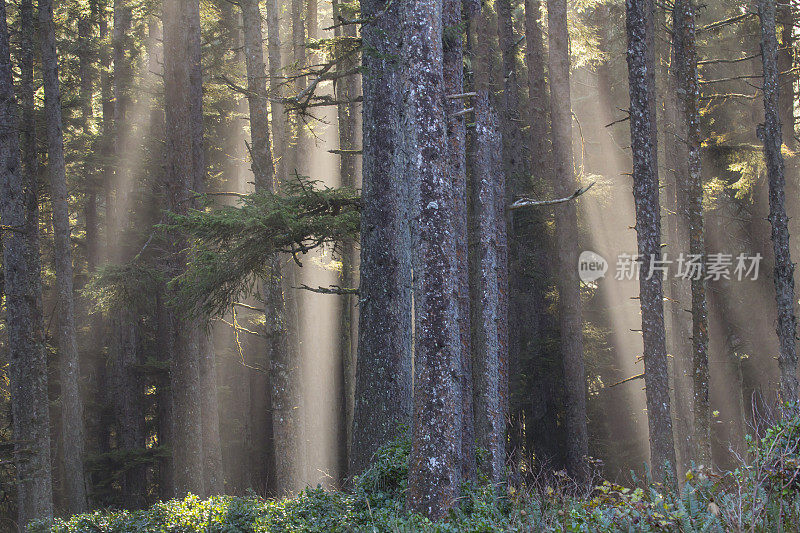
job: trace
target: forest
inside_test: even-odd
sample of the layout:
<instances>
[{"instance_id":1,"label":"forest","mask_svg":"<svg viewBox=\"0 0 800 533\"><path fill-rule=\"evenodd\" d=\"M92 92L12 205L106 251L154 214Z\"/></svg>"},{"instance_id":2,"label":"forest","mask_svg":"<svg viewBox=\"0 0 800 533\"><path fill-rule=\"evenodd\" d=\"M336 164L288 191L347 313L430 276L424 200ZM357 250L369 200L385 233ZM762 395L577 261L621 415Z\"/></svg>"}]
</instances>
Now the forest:
<instances>
[{"instance_id":1,"label":"forest","mask_svg":"<svg viewBox=\"0 0 800 533\"><path fill-rule=\"evenodd\" d=\"M800 531L800 414L794 261L800 254L800 0L1 0L0 16L0 531L140 533L604 531L739 532Z\"/></svg>"}]
</instances>

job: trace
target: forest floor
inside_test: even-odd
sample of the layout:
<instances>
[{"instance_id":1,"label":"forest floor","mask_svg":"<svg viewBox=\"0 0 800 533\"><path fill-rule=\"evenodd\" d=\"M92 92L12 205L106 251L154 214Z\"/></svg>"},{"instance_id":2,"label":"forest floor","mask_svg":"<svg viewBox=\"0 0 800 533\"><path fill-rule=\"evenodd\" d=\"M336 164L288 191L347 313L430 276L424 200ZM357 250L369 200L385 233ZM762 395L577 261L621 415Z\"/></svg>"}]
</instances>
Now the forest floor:
<instances>
[{"instance_id":1,"label":"forest floor","mask_svg":"<svg viewBox=\"0 0 800 533\"><path fill-rule=\"evenodd\" d=\"M361 532L528 532L655 532L800 531L800 417L771 428L761 440L750 441L749 460L742 467L728 473L688 472L680 490L665 490L664 485L643 483L637 488L627 488L603 480L581 495L575 493L574 484L563 475L551 476L551 483L536 482L502 491L501 495L486 483L464 487L461 498L447 519L435 523L404 510L404 496L407 485L408 441L398 441L384 447L377 455L373 466L353 483L350 491L328 491L321 488L307 489L295 497L278 500L221 496L203 500L195 496L159 503L142 511L97 511L47 525L34 526L33 531L55 533L246 533L307 532L330 533Z\"/></svg>"}]
</instances>

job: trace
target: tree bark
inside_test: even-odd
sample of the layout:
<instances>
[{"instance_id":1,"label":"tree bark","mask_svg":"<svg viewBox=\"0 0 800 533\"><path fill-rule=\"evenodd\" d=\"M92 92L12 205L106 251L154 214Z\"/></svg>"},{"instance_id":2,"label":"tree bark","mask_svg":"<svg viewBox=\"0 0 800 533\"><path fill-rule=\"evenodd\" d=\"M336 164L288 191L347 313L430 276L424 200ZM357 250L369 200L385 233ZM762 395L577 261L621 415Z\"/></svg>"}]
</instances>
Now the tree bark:
<instances>
[{"instance_id":1,"label":"tree bark","mask_svg":"<svg viewBox=\"0 0 800 533\"><path fill-rule=\"evenodd\" d=\"M501 353L499 323L500 309L500 292L498 270L498 231L503 230L505 189L505 177L502 171L502 141L499 130L499 119L490 107L488 94L483 91L478 93L474 103L476 125L474 150L471 155L473 207L473 215L476 222L476 262L473 277L476 293L475 305L474 344L474 423L477 445L487 453L486 461L481 463L481 471L492 483L499 484L502 480L505 463L505 418L502 409L500 391L500 365Z\"/></svg>"},{"instance_id":2,"label":"tree bark","mask_svg":"<svg viewBox=\"0 0 800 533\"><path fill-rule=\"evenodd\" d=\"M661 260L661 229L659 200L655 104L656 100L654 60L654 0L626 0L626 20L628 41L627 56L629 76L631 136L633 155L633 189L635 202L638 251L642 267L640 279L640 300L642 319L646 394L652 464L654 479L664 482L674 481L675 458L670 407L669 384L665 340L662 278L657 272L651 276L646 275L651 266Z\"/></svg>"},{"instance_id":3,"label":"tree bark","mask_svg":"<svg viewBox=\"0 0 800 533\"><path fill-rule=\"evenodd\" d=\"M462 366L458 308L455 245L454 206L449 171L443 56L442 0L411 0L403 3L401 13L402 39L401 58L404 111L402 127L406 174L412 181L413 206L414 292L415 311L414 405L407 502L409 508L434 520L443 518L456 501L459 491L462 423L461 376Z\"/></svg>"},{"instance_id":4,"label":"tree bark","mask_svg":"<svg viewBox=\"0 0 800 533\"><path fill-rule=\"evenodd\" d=\"M213 341L210 331L199 329L198 334L198 345L200 361L199 371L202 395L203 452L204 466L204 482L205 496L212 496L224 494L225 490L219 415L219 406L217 382L217 367Z\"/></svg>"},{"instance_id":5,"label":"tree bark","mask_svg":"<svg viewBox=\"0 0 800 533\"><path fill-rule=\"evenodd\" d=\"M196 42L191 34L192 13L200 8L196 0L163 0L164 40L164 65L166 125L166 157L165 186L166 206L174 212L185 213L191 204L191 191L195 174L193 120L190 85L193 53L191 45ZM178 497L190 492L204 494L202 439L202 394L200 390L200 381L197 331L193 324L185 325L175 309L169 309L169 317L174 339L174 350L171 360L171 389L173 397L174 441L173 451L176 491ZM171 274L176 275L184 270L186 258L181 251L185 248L185 237L175 234L169 253L168 261Z\"/></svg>"},{"instance_id":6,"label":"tree bark","mask_svg":"<svg viewBox=\"0 0 800 533\"><path fill-rule=\"evenodd\" d=\"M696 44L695 7L692 0L677 0L674 9L674 22L675 55L678 73L679 93L682 97L683 127L678 137L687 140L687 174L685 212L684 218L689 222L689 254L705 259L704 227L702 202L703 192L701 169L701 139L699 106L700 90ZM693 397L695 462L711 466L711 413L709 401L709 376L708 344L709 340L705 272L701 276L691 279Z\"/></svg>"},{"instance_id":7,"label":"tree bark","mask_svg":"<svg viewBox=\"0 0 800 533\"><path fill-rule=\"evenodd\" d=\"M409 196L410 185L401 161L401 105L400 72L396 57L400 55L399 3L382 0L361 0L361 15L365 18L373 17L386 9L386 13L362 28L364 47L375 51L363 56L363 167L359 309L359 336L357 353L353 435L349 475L359 474L367 467L378 448L400 433L401 425L410 423L412 406L412 341L411 250Z\"/></svg>"},{"instance_id":8,"label":"tree bark","mask_svg":"<svg viewBox=\"0 0 800 533\"><path fill-rule=\"evenodd\" d=\"M273 467L275 471L276 489L280 495L293 489L296 476L297 448L300 437L300 423L297 410L300 400L297 351L289 345L286 323L286 308L281 285L282 271L278 256L274 255L266 259L271 267L270 275L262 283L266 312L266 322L268 330L268 359L271 369L271 392L273 436L277 464ZM253 170L256 191L271 194L275 192L275 171L269 139L268 102L262 41L261 19L257 0L245 0L242 4L246 65L248 77L248 101L250 114Z\"/></svg>"},{"instance_id":9,"label":"tree bark","mask_svg":"<svg viewBox=\"0 0 800 533\"><path fill-rule=\"evenodd\" d=\"M56 274L57 298L57 339L60 361L60 379L62 424L61 428L67 510L74 515L87 509L84 462L85 446L85 435L83 419L83 405L79 388L80 368L76 334L71 237L62 127L61 102L52 0L39 0L39 20L41 36L45 114L47 118L47 138L48 172L53 213L52 220L54 231L54 259Z\"/></svg>"},{"instance_id":10,"label":"tree bark","mask_svg":"<svg viewBox=\"0 0 800 533\"><path fill-rule=\"evenodd\" d=\"M353 325L354 317L354 298L350 295L341 295L340 300L340 314L339 349L341 361L339 383L340 390L339 429L337 456L338 462L338 479L343 480L347 474L352 436L355 358L354 341L355 333ZM339 149L345 151L340 154L340 184L344 187L356 188L356 143L357 109L354 101L358 94L358 78L354 75L350 75L336 83L336 99L342 102L337 107L337 116L339 139ZM352 242L344 242L341 248L341 287L352 287L355 282L354 270L356 266L355 247ZM334 30L335 37L343 40L343 45L347 51L350 43L358 37L355 25L336 26ZM340 73L348 72L357 66L357 60L354 58L341 61L337 68ZM332 0L334 25L338 24L341 15L341 6L339 0Z\"/></svg>"},{"instance_id":11,"label":"tree bark","mask_svg":"<svg viewBox=\"0 0 800 533\"><path fill-rule=\"evenodd\" d=\"M776 15L781 26L780 31L780 46L778 52L778 67L780 88L779 93L779 115L785 139L784 141L790 148L794 149L797 143L795 136L795 121L794 112L796 72L792 70L794 66L794 35L795 11L793 2L790 0L777 7Z\"/></svg>"},{"instance_id":12,"label":"tree bark","mask_svg":"<svg viewBox=\"0 0 800 533\"><path fill-rule=\"evenodd\" d=\"M588 441L586 403L586 381L583 356L583 327L581 313L580 283L577 273L579 240L576 202L567 202L555 208L555 237L558 248L558 270L559 314L562 360L564 370L565 388L567 446L567 470L579 483L588 480ZM549 56L549 74L551 92L559 97L550 99L552 127L552 143L554 166L553 187L557 197L566 197L578 188L573 163L569 41L567 25L567 0L548 0Z\"/></svg>"},{"instance_id":13,"label":"tree bark","mask_svg":"<svg viewBox=\"0 0 800 533\"><path fill-rule=\"evenodd\" d=\"M472 365L469 280L466 151L466 130L465 115L455 115L464 109L463 99L447 98L445 110L447 117L449 175L453 194L453 223L455 235L455 272L457 287L461 365L462 437L461 477L466 480L474 480L476 476L476 464L475 435L473 419ZM464 93L464 60L462 22L462 0L443 0L442 22L444 34L443 57L444 88L446 95L456 95Z\"/></svg>"},{"instance_id":14,"label":"tree bark","mask_svg":"<svg viewBox=\"0 0 800 533\"><path fill-rule=\"evenodd\" d=\"M778 362L780 373L780 386L781 400L785 402L798 402L798 392L796 340L796 318L794 312L794 266L791 261L789 243L788 219L785 207L785 188L784 159L781 151L782 135L779 113L779 92L778 46L776 35L776 0L758 0L758 11L761 23L761 52L763 65L765 121L759 128L759 136L763 142L769 185L769 194L771 234L775 258L774 276L777 310L777 331L780 347Z\"/></svg>"},{"instance_id":15,"label":"tree bark","mask_svg":"<svg viewBox=\"0 0 800 533\"><path fill-rule=\"evenodd\" d=\"M287 140L289 136L289 125L284 105L278 101L281 95L281 82L280 78L282 66L279 13L280 5L279 0L268 0L266 7L266 20L268 32L268 60L269 88L271 103L273 144L274 148L273 152L277 160L277 175L279 179L283 179L289 174L286 163L287 153Z\"/></svg>"},{"instance_id":16,"label":"tree bark","mask_svg":"<svg viewBox=\"0 0 800 533\"><path fill-rule=\"evenodd\" d=\"M21 58L22 75L20 89L23 110L22 131L24 162L20 160L20 141L14 92L5 2L0 3L0 153L2 188L0 196L0 219L3 225L16 228L12 231L4 231L3 264L6 305L6 325L14 441L14 460L16 465L18 525L24 529L32 519L53 519L53 499L50 457L49 410L47 394L47 365L42 314L39 250L35 138L33 116L33 25L32 8L29 1L23 1L21 8L22 43Z\"/></svg>"}]
</instances>

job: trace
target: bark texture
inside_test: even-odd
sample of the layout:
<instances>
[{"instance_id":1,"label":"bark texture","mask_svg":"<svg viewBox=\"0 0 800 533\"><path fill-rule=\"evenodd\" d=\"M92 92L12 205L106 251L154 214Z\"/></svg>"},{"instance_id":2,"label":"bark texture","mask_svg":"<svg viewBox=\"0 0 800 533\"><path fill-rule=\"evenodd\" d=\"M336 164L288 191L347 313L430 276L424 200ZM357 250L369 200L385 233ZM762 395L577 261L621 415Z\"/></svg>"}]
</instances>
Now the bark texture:
<instances>
[{"instance_id":1,"label":"bark texture","mask_svg":"<svg viewBox=\"0 0 800 533\"><path fill-rule=\"evenodd\" d=\"M586 403L586 382L583 355L583 327L581 315L581 299L578 272L579 239L576 202L567 202L555 208L555 237L557 245L559 308L562 362L564 368L567 446L567 470L578 481L588 480L588 441ZM552 144L554 169L553 184L557 197L567 197L578 188L573 163L569 41L567 25L567 0L548 0L549 56L550 89L558 98L551 98Z\"/></svg>"},{"instance_id":2,"label":"bark texture","mask_svg":"<svg viewBox=\"0 0 800 533\"><path fill-rule=\"evenodd\" d=\"M6 324L10 387L13 395L12 410L17 489L18 525L24 529L32 519L53 519L53 496L50 457L49 408L47 393L47 370L42 313L38 226L38 207L36 189L36 155L31 144L25 150L26 163L21 164L18 123L10 57L9 35L6 19L6 2L0 3L0 156L2 187L0 198L0 221L15 230L3 232L3 266L6 303ZM32 57L33 29L32 10L29 2L23 2L22 25L23 32L21 92L24 118L22 123L24 144L34 142L33 122Z\"/></svg>"},{"instance_id":3,"label":"bark texture","mask_svg":"<svg viewBox=\"0 0 800 533\"><path fill-rule=\"evenodd\" d=\"M400 433L400 425L411 421L412 401L412 343L411 250L409 198L410 181L401 165L401 104L400 69L397 61L400 53L399 3L382 0L362 0L362 17L371 18L386 9L386 13L362 29L362 37L366 52L363 58L363 167L359 309L359 337L357 354L353 434L350 461L350 475L358 474L366 467L377 448Z\"/></svg>"},{"instance_id":4,"label":"bark texture","mask_svg":"<svg viewBox=\"0 0 800 533\"><path fill-rule=\"evenodd\" d=\"M193 12L199 9L198 0L163 0L164 38L164 65L166 125L166 162L164 191L167 208L178 213L185 213L191 204L191 194L195 175L193 119L190 87L193 53L192 44L199 44L191 35ZM173 447L176 494L180 496L189 493L204 494L202 439L202 402L198 350L198 332L193 324L186 325L175 309L170 309L169 323L174 340L174 349L171 360L171 390L173 398L174 442L182 445ZM171 273L176 274L184 270L186 259L181 251L185 248L185 237L174 235L167 259Z\"/></svg>"},{"instance_id":5,"label":"bark texture","mask_svg":"<svg viewBox=\"0 0 800 533\"><path fill-rule=\"evenodd\" d=\"M339 349L341 361L340 366L341 372L338 385L340 391L338 453L338 473L340 479L344 479L347 474L352 437L355 359L355 340L357 333L354 323L354 298L350 295L341 295L340 300L340 314ZM337 115L339 139L339 149L345 151L340 154L340 184L345 187L356 188L357 160L356 151L357 118L358 110L354 101L358 95L358 76L350 75L336 83L336 99L342 103L337 105ZM353 287L355 280L356 256L354 242L342 243L341 256L341 287ZM357 38L356 26L352 25L336 26L334 30L336 38L342 38L344 50L349 50L351 41ZM340 72L347 72L357 66L357 59L353 57L346 59L342 58L336 69ZM342 15L340 1L332 0L334 23L338 23Z\"/></svg>"},{"instance_id":6,"label":"bark texture","mask_svg":"<svg viewBox=\"0 0 800 533\"><path fill-rule=\"evenodd\" d=\"M626 0L626 22L628 42L627 57L629 76L631 139L633 155L633 188L635 203L639 256L642 262L642 274L640 278L640 300L642 319L646 395L652 465L654 478L659 481L674 480L675 456L671 416L663 305L663 278L657 273L648 277L647 272L652 264L657 264L661 257L661 229L659 196L657 150L655 70L654 65L654 5L652 0Z\"/></svg>"},{"instance_id":7,"label":"bark texture","mask_svg":"<svg viewBox=\"0 0 800 533\"><path fill-rule=\"evenodd\" d=\"M702 201L703 193L701 169L700 90L696 44L695 6L693 0L677 0L674 8L675 18L674 31L679 88L678 92L682 97L683 123L687 130L680 132L679 137L686 139L687 171L685 218L689 224L689 254L705 258L704 226ZM711 413L709 399L709 385L710 381L708 348L709 338L705 272L700 276L695 276L691 282L693 396L694 442L694 460L699 464L711 466Z\"/></svg>"},{"instance_id":8,"label":"bark texture","mask_svg":"<svg viewBox=\"0 0 800 533\"><path fill-rule=\"evenodd\" d=\"M504 229L504 214L501 210L505 196L505 177L502 171L502 141L499 130L499 119L490 106L487 92L480 92L474 101L475 117L475 143L471 161L472 177L473 210L476 227L476 260L473 278L475 285L475 305L474 344L474 423L477 445L487 453L486 461L481 464L482 473L494 483L501 483L505 464L505 417L502 409L500 391L501 384L500 373L501 350L499 325L500 307L498 232Z\"/></svg>"},{"instance_id":9,"label":"bark texture","mask_svg":"<svg viewBox=\"0 0 800 533\"><path fill-rule=\"evenodd\" d=\"M466 134L465 115L455 116L464 109L463 99L446 98L449 173L453 198L453 226L455 238L455 272L457 287L461 363L462 413L462 443L461 474L464 479L474 479L476 474L475 451L475 436L473 420L472 367L468 246L467 185L466 160ZM443 57L444 88L446 95L458 95L464 93L464 55L462 29L462 0L443 0L442 22L444 34Z\"/></svg>"},{"instance_id":10,"label":"bark texture","mask_svg":"<svg viewBox=\"0 0 800 533\"><path fill-rule=\"evenodd\" d=\"M401 14L402 32L401 66L402 70L404 111L402 128L406 173L412 181L414 220L413 228L415 325L414 392L414 408L407 502L410 509L435 520L442 518L455 503L459 493L462 421L461 378L462 369L455 260L455 242L452 185L449 178L447 127L443 67L442 0L411 0L403 3Z\"/></svg>"},{"instance_id":11,"label":"bark texture","mask_svg":"<svg viewBox=\"0 0 800 533\"><path fill-rule=\"evenodd\" d=\"M299 365L296 352L287 341L286 313L281 284L281 267L278 256L266 258L271 267L270 275L262 283L261 291L264 297L268 332L268 359L271 370L271 394L274 456L278 458L275 471L276 490L281 494L291 490L296 477L294 467L299 439L299 423L297 409L299 405ZM262 40L261 19L257 0L247 0L241 4L243 20L251 135L252 169L254 173L256 192L275 193L275 169L269 140L268 103Z\"/></svg>"},{"instance_id":12,"label":"bark texture","mask_svg":"<svg viewBox=\"0 0 800 533\"><path fill-rule=\"evenodd\" d=\"M794 266L791 261L789 243L788 219L785 207L785 190L784 159L781 152L782 142L782 133L779 115L779 95L778 46L776 35L776 0L758 0L758 11L761 23L761 52L763 65L765 121L759 128L759 136L763 142L769 185L769 195L771 234L775 259L774 276L777 310L777 331L780 347L778 362L780 373L780 389L782 402L797 402L798 396L796 337L796 318L793 307L794 299Z\"/></svg>"},{"instance_id":13,"label":"bark texture","mask_svg":"<svg viewBox=\"0 0 800 533\"><path fill-rule=\"evenodd\" d=\"M74 515L87 509L86 487L84 476L85 437L83 417L83 405L79 388L79 358L76 333L71 237L62 127L61 102L52 0L39 0L39 19L41 38L46 125L47 135L48 173L53 214L52 221L54 232L54 261L56 273L57 297L57 342L59 354L62 422L61 426L64 467L64 489L66 497L67 510Z\"/></svg>"}]
</instances>

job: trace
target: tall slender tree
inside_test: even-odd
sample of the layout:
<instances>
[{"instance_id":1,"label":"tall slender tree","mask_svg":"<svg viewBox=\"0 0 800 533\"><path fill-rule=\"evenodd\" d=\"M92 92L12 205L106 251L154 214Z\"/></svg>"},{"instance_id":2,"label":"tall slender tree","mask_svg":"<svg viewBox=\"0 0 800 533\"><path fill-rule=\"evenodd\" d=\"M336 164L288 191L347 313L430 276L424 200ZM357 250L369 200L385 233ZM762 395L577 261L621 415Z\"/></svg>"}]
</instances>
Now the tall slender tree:
<instances>
[{"instance_id":1,"label":"tall slender tree","mask_svg":"<svg viewBox=\"0 0 800 533\"><path fill-rule=\"evenodd\" d=\"M785 207L785 188L784 159L781 151L782 143L782 132L779 111L779 92L778 47L776 33L776 0L758 0L758 9L761 25L761 53L763 66L765 122L759 129L759 136L763 142L769 185L770 222L775 259L774 280L777 308L777 332L780 344L779 359L781 399L785 402L796 402L798 398L796 335L797 326L794 311L794 266L791 261L789 243L788 219Z\"/></svg>"},{"instance_id":2,"label":"tall slender tree","mask_svg":"<svg viewBox=\"0 0 800 533\"><path fill-rule=\"evenodd\" d=\"M359 337L357 353L353 434L350 461L350 475L359 473L370 464L370 460L379 446L400 433L401 425L410 423L412 407L412 342L411 249L409 197L410 184L400 159L402 154L400 66L397 59L400 54L399 2L384 0L364 0L361 4L361 16L376 19L361 30L364 46L362 87L363 95L363 159L359 304Z\"/></svg>"},{"instance_id":3,"label":"tall slender tree","mask_svg":"<svg viewBox=\"0 0 800 533\"><path fill-rule=\"evenodd\" d=\"M39 259L38 207L33 126L32 44L33 20L30 2L21 4L21 20L23 33L22 68L23 142L26 160L21 165L18 123L10 56L10 48L6 14L6 2L0 4L0 153L2 188L0 196L0 219L3 225L3 266L6 303L6 323L10 386L13 395L12 410L17 487L18 525L24 529L32 519L51 519L53 515L53 499L50 457L49 408L47 394L47 371L41 301L41 285Z\"/></svg>"},{"instance_id":4,"label":"tall slender tree","mask_svg":"<svg viewBox=\"0 0 800 533\"><path fill-rule=\"evenodd\" d=\"M626 0L627 55L630 98L631 141L633 153L633 187L636 215L636 228L638 239L638 252L641 263L640 289L647 409L650 439L651 459L655 479L661 481L674 480L675 457L671 417L663 306L663 280L656 269L661 259L661 232L658 177L656 119L655 107L656 101L654 60L654 0Z\"/></svg>"},{"instance_id":5,"label":"tall slender tree","mask_svg":"<svg viewBox=\"0 0 800 533\"><path fill-rule=\"evenodd\" d=\"M676 0L674 7L674 25L673 29L679 86L678 92L681 96L683 113L682 128L678 137L687 140L687 182L685 186L685 218L689 224L689 253L694 257L705 258L703 211L703 192L701 170L700 91L696 44L695 9L693 0ZM709 340L705 272L699 276L694 276L691 281L692 317L693 405L695 460L698 464L711 465L711 413L709 399L709 381L708 344Z\"/></svg>"},{"instance_id":6,"label":"tall slender tree","mask_svg":"<svg viewBox=\"0 0 800 533\"><path fill-rule=\"evenodd\" d=\"M76 334L75 307L73 282L72 246L66 177L62 125L61 101L52 0L39 0L38 8L41 39L47 139L48 169L53 214L55 270L56 268L58 323L57 338L60 361L60 379L64 468L66 500L69 512L76 513L86 510L87 506L84 472L85 436L83 418L83 405L79 387L79 357Z\"/></svg>"},{"instance_id":7,"label":"tall slender tree","mask_svg":"<svg viewBox=\"0 0 800 533\"><path fill-rule=\"evenodd\" d=\"M294 476L291 459L297 451L299 424L296 408L298 402L296 350L287 345L286 313L281 286L281 267L279 258L275 255L267 258L271 274L262 282L262 292L265 304L268 333L268 357L271 370L271 391L273 438L276 456L281 458L274 466L277 485L276 490L283 492L291 489ZM248 86L248 101L250 116L252 169L255 176L256 191L262 193L275 193L275 170L270 143L268 111L268 95L265 80L265 69L262 40L261 19L258 2L254 0L243 0L241 4L244 33L245 55Z\"/></svg>"},{"instance_id":8,"label":"tall slender tree","mask_svg":"<svg viewBox=\"0 0 800 533\"><path fill-rule=\"evenodd\" d=\"M453 221L456 243L455 274L457 281L457 289L460 337L462 404L462 474L465 479L473 479L475 475L475 440L473 420L472 367L468 254L467 176L466 165L466 127L463 102L460 96L464 91L464 62L462 22L462 0L443 0L442 20L444 35L443 68L446 97L449 173L453 192Z\"/></svg>"},{"instance_id":9,"label":"tall slender tree","mask_svg":"<svg viewBox=\"0 0 800 533\"><path fill-rule=\"evenodd\" d=\"M559 281L559 311L562 363L564 367L567 438L567 470L577 479L585 481L588 477L588 439L586 405L586 382L583 355L583 327L581 315L581 298L577 267L579 238L577 220L577 208L574 202L567 202L555 207L555 238L557 246ZM553 188L558 196L565 197L577 189L573 162L571 92L570 85L570 55L567 22L567 0L548 0L549 56L549 78L551 91L558 97L550 99L553 156L554 164Z\"/></svg>"},{"instance_id":10,"label":"tall slender tree","mask_svg":"<svg viewBox=\"0 0 800 533\"><path fill-rule=\"evenodd\" d=\"M502 171L502 142L497 114L490 108L488 92L480 91L474 101L475 119L475 136L474 149L471 153L473 208L477 236L475 270L471 275L475 285L474 364L474 423L477 445L486 452L486 460L482 462L482 473L494 483L500 483L504 472L505 460L505 418L501 404L500 389L502 385L500 375L501 346L498 319L501 313L498 268L499 256L497 242L503 238L497 233L504 230L505 177Z\"/></svg>"},{"instance_id":11,"label":"tall slender tree","mask_svg":"<svg viewBox=\"0 0 800 533\"><path fill-rule=\"evenodd\" d=\"M352 431L355 358L354 341L357 334L354 324L354 297L346 294L340 298L340 312L339 351L341 360L339 386L340 393L338 461L338 470L340 479L345 477L349 463L349 452L352 441ZM345 187L356 187L357 170L356 151L357 108L355 101L358 95L358 77L351 74L336 82L337 117L340 158L340 184ZM342 73L347 73L357 66L358 60L350 50L357 37L356 25L348 24L343 26L339 24L341 14L341 3L337 0L333 0L334 36L342 42L340 49L351 57L341 57L336 69ZM355 281L354 271L356 267L355 247L353 242L344 242L341 248L341 287L352 287Z\"/></svg>"}]
</instances>

